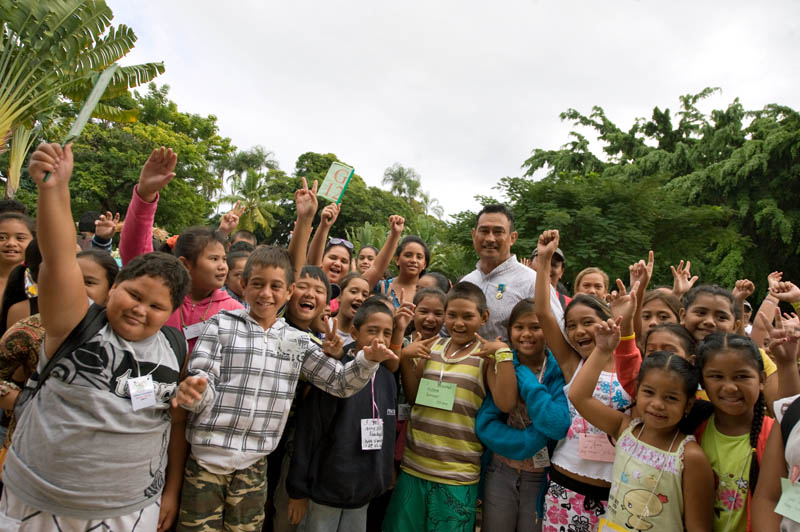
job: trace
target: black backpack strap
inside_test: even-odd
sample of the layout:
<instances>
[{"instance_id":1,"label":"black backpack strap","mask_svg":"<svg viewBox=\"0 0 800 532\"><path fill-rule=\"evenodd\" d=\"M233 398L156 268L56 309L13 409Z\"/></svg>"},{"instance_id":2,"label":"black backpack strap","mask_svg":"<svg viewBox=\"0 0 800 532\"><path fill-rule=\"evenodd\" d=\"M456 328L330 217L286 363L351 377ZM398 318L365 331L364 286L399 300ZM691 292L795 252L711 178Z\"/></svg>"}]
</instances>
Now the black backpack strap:
<instances>
[{"instance_id":1,"label":"black backpack strap","mask_svg":"<svg viewBox=\"0 0 800 532\"><path fill-rule=\"evenodd\" d=\"M84 317L70 333L51 357L40 373L35 371L18 398L15 408L24 405L32 396L36 394L57 364L62 358L84 344L99 331L107 322L105 308L96 304L92 304Z\"/></svg>"},{"instance_id":2,"label":"black backpack strap","mask_svg":"<svg viewBox=\"0 0 800 532\"><path fill-rule=\"evenodd\" d=\"M800 420L800 397L797 397L785 412L781 422L781 430L783 441L784 449L786 449L787 443L791 432L794 427Z\"/></svg>"},{"instance_id":3,"label":"black backpack strap","mask_svg":"<svg viewBox=\"0 0 800 532\"><path fill-rule=\"evenodd\" d=\"M169 326L164 326L160 329L169 342L170 346L176 357L179 365L179 373L183 374L187 353L187 343L185 337L177 328Z\"/></svg>"}]
</instances>

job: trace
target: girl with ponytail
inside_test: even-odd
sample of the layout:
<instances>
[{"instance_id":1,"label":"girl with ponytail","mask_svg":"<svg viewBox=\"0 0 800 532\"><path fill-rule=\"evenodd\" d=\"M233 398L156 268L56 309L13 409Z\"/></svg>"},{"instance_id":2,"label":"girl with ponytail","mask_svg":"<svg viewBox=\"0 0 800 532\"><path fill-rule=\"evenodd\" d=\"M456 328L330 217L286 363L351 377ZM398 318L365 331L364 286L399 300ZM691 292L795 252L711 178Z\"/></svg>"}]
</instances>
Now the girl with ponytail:
<instances>
[{"instance_id":1,"label":"girl with ponytail","mask_svg":"<svg viewBox=\"0 0 800 532\"><path fill-rule=\"evenodd\" d=\"M751 500L757 484L760 465L773 420L766 415L766 403L763 391L766 378L762 358L757 347L749 338L729 333L711 333L698 345L696 362L701 374L701 382L713 406L713 415L699 427L695 434L710 461L717 480L717 486L714 504L714 532L743 532L753 530L750 520Z\"/></svg>"}]
</instances>

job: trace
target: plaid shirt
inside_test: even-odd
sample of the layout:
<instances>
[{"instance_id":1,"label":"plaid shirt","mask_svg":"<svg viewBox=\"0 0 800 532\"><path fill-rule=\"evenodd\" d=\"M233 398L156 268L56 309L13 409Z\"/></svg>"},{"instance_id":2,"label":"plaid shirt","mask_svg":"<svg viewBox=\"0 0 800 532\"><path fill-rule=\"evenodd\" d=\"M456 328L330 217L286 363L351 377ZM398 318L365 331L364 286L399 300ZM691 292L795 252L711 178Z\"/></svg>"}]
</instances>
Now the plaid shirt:
<instances>
[{"instance_id":1,"label":"plaid shirt","mask_svg":"<svg viewBox=\"0 0 800 532\"><path fill-rule=\"evenodd\" d=\"M297 383L301 373L313 384L326 392L339 397L347 397L361 390L380 365L367 360L362 353L346 365L324 354L319 344L312 340L309 334L292 328L281 317L266 331L242 309L233 311L223 310L210 318L198 339L190 359L187 375L207 377L208 386L201 400L186 409L191 411L187 429L187 439L192 446L209 446L244 452L270 454L277 445L285 427Z\"/></svg>"}]
</instances>

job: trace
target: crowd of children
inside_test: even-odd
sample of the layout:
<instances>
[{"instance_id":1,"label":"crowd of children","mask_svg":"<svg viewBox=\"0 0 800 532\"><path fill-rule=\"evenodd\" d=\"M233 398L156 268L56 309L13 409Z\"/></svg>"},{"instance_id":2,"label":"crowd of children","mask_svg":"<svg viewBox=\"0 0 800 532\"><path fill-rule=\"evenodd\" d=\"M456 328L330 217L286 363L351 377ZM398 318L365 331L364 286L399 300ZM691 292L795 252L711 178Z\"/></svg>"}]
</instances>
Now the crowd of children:
<instances>
[{"instance_id":1,"label":"crowd of children","mask_svg":"<svg viewBox=\"0 0 800 532\"><path fill-rule=\"evenodd\" d=\"M0 204L0 331L0 407L4 410L0 531L140 531L473 532L713 531L800 532L800 322L796 314L782 314L781 302L800 310L800 288L776 271L768 277L768 295L748 322L754 283L741 279L730 289L699 283L688 262L672 267L673 287L649 287L655 264L653 251L613 285L603 270L589 267L577 274L572 295L561 283L566 263L558 230L543 231L531 258L520 261L509 251L517 237L511 212L502 205L487 205L477 216L472 235L479 261L474 271L458 281L427 270L432 258L424 240L404 233L404 218L391 215L385 245L356 249L347 239L328 236L342 206L324 206L316 232L312 226L318 210L315 182L295 191L297 218L289 248L259 245L254 234L237 229L240 206L223 216L219 228L191 227L162 243L154 237L153 223L160 195L173 178L178 155L170 149L156 148L143 166L118 238L120 265L110 255L119 215L95 213L75 227L70 206L71 145L41 144L31 156L29 172L39 191L35 224L14 201ZM385 278L392 261L398 274Z\"/></svg>"}]
</instances>

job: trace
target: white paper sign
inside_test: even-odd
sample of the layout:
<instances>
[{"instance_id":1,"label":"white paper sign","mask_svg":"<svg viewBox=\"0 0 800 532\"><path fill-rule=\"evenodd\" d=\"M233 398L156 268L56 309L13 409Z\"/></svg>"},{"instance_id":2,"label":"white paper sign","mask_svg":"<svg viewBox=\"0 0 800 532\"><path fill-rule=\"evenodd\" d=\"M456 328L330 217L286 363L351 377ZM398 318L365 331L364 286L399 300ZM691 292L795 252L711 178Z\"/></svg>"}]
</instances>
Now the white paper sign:
<instances>
[{"instance_id":1,"label":"white paper sign","mask_svg":"<svg viewBox=\"0 0 800 532\"><path fill-rule=\"evenodd\" d=\"M129 378L127 381L133 409L135 411L156 405L155 389L151 374L135 378Z\"/></svg>"},{"instance_id":2,"label":"white paper sign","mask_svg":"<svg viewBox=\"0 0 800 532\"><path fill-rule=\"evenodd\" d=\"M184 335L187 340L193 339L199 337L206 323L201 321L185 327L183 329Z\"/></svg>"},{"instance_id":3,"label":"white paper sign","mask_svg":"<svg viewBox=\"0 0 800 532\"><path fill-rule=\"evenodd\" d=\"M383 440L383 420L380 418L367 418L365 419L361 419L361 432L362 450L379 450L382 448Z\"/></svg>"}]
</instances>

